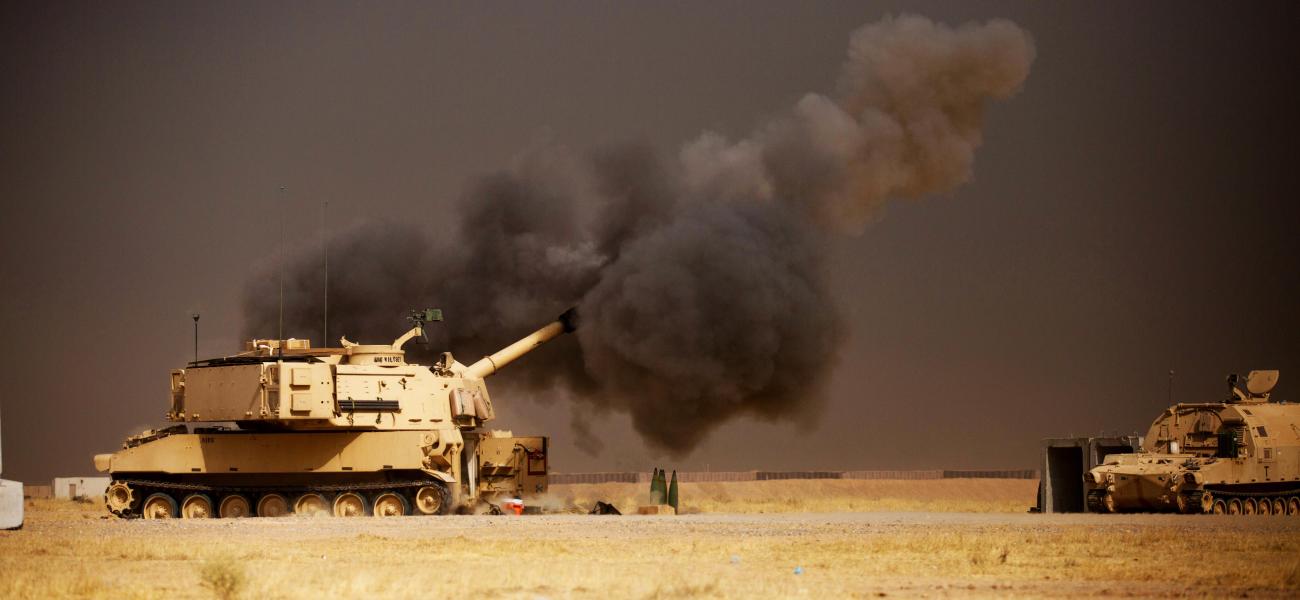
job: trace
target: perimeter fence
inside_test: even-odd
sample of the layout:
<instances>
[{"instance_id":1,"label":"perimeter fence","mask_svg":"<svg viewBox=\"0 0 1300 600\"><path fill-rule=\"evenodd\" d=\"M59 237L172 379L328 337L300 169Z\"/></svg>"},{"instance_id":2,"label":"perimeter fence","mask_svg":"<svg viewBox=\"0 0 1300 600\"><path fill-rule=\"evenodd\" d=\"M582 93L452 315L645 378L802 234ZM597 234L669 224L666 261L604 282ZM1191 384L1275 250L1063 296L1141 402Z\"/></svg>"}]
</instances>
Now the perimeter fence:
<instances>
[{"instance_id":1,"label":"perimeter fence","mask_svg":"<svg viewBox=\"0 0 1300 600\"><path fill-rule=\"evenodd\" d=\"M858 480L923 480L984 478L989 479L1038 479L1038 470L1026 469L1008 470L860 470L838 471L731 471L677 472L679 482L687 483L786 480L814 480L835 479ZM549 484L648 483L652 477L652 472L605 472L601 473L551 473L548 478Z\"/></svg>"}]
</instances>

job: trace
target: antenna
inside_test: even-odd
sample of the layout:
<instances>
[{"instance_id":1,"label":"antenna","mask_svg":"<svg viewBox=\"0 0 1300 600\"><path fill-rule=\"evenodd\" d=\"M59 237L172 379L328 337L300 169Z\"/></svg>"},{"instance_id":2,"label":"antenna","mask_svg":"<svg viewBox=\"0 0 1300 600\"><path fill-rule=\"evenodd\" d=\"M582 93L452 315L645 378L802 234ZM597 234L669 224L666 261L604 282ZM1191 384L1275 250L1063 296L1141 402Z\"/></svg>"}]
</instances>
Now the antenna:
<instances>
[{"instance_id":1,"label":"antenna","mask_svg":"<svg viewBox=\"0 0 1300 600\"><path fill-rule=\"evenodd\" d=\"M279 262L278 276L279 282L279 312L277 340L282 350L283 342L284 288L284 205L286 188L282 185L279 189L280 193L279 212L279 242L278 246Z\"/></svg>"},{"instance_id":2,"label":"antenna","mask_svg":"<svg viewBox=\"0 0 1300 600\"><path fill-rule=\"evenodd\" d=\"M192 317L194 324L194 363L198 363L198 324L200 317L200 313L193 313Z\"/></svg>"},{"instance_id":3,"label":"antenna","mask_svg":"<svg viewBox=\"0 0 1300 600\"><path fill-rule=\"evenodd\" d=\"M323 325L323 338L322 342L325 347L329 347L328 338L328 306L329 272L328 231L327 221L328 199L322 199L321 226L321 238L324 266L323 304L324 308Z\"/></svg>"}]
</instances>

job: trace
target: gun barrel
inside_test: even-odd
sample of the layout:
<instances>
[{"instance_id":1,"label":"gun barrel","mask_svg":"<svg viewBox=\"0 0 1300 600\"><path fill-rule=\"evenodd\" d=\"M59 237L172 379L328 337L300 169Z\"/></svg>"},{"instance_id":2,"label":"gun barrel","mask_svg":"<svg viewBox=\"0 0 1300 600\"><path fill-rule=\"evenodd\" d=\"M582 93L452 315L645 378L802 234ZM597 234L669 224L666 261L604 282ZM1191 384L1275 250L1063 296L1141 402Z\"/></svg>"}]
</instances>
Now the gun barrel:
<instances>
[{"instance_id":1,"label":"gun barrel","mask_svg":"<svg viewBox=\"0 0 1300 600\"><path fill-rule=\"evenodd\" d=\"M576 309L571 308L551 323L489 356L483 358L466 368L464 375L470 378L483 378L493 374L503 367L539 346L564 333L575 331L577 324L577 316Z\"/></svg>"}]
</instances>

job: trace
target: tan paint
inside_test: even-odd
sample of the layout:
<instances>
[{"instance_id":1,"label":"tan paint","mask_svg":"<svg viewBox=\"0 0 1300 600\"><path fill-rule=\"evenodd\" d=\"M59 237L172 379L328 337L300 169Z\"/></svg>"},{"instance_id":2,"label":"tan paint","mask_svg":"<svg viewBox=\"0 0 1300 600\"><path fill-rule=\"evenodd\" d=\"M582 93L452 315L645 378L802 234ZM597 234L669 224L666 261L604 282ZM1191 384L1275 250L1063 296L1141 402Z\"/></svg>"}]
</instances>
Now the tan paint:
<instances>
[{"instance_id":1,"label":"tan paint","mask_svg":"<svg viewBox=\"0 0 1300 600\"><path fill-rule=\"evenodd\" d=\"M158 431L147 431L127 439L120 452L95 456L96 469L111 473L114 479L217 486L228 489L253 486L263 494L274 492L276 478L337 487L360 481L374 488L387 482L431 476L449 484L452 503L545 493L547 482L547 438L480 429L496 415L483 378L574 326L576 319L571 313L468 368L446 353L433 367L407 363L401 346L422 333L422 322L389 345L360 345L344 339L340 348L314 348L305 340L252 340L242 354L198 363L171 372L171 405L167 419L182 424ZM122 493L110 508L121 515L134 510L135 495ZM396 504L391 494L376 506L390 516ZM355 514L355 499L347 497L340 512ZM239 429L195 425L234 421Z\"/></svg>"},{"instance_id":2,"label":"tan paint","mask_svg":"<svg viewBox=\"0 0 1300 600\"><path fill-rule=\"evenodd\" d=\"M1209 512L1226 509L1231 500L1281 499L1285 505L1294 499L1300 506L1300 404L1271 403L1271 391L1278 378L1277 371L1256 371L1243 381L1230 377L1231 399L1220 403L1179 404L1167 409L1153 422L1147 434L1144 453L1112 455L1085 476L1091 509L1106 512L1156 511Z\"/></svg>"}]
</instances>

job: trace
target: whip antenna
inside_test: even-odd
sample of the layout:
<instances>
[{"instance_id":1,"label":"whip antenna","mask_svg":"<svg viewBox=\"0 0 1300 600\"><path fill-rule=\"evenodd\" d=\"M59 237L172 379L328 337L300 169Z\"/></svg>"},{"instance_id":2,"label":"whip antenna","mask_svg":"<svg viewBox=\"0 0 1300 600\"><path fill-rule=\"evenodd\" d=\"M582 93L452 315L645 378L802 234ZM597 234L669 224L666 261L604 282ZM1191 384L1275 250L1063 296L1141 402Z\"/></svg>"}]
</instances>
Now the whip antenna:
<instances>
[{"instance_id":1,"label":"whip antenna","mask_svg":"<svg viewBox=\"0 0 1300 600\"><path fill-rule=\"evenodd\" d=\"M279 243L278 247L279 261L278 277L279 281L279 306L278 329L277 339L282 355L283 351L284 281L284 205L286 188L282 186L279 189L280 193L279 212Z\"/></svg>"},{"instance_id":2,"label":"whip antenna","mask_svg":"<svg viewBox=\"0 0 1300 600\"><path fill-rule=\"evenodd\" d=\"M321 223L321 239L323 255L324 269L323 302L324 309L323 326L323 338L322 342L324 346L328 347L328 303L329 269L328 234L327 218L328 202L327 198L322 200Z\"/></svg>"},{"instance_id":3,"label":"whip antenna","mask_svg":"<svg viewBox=\"0 0 1300 600\"><path fill-rule=\"evenodd\" d=\"M194 363L197 364L198 360L198 325L200 317L200 313L193 313L192 317L194 324Z\"/></svg>"}]
</instances>

